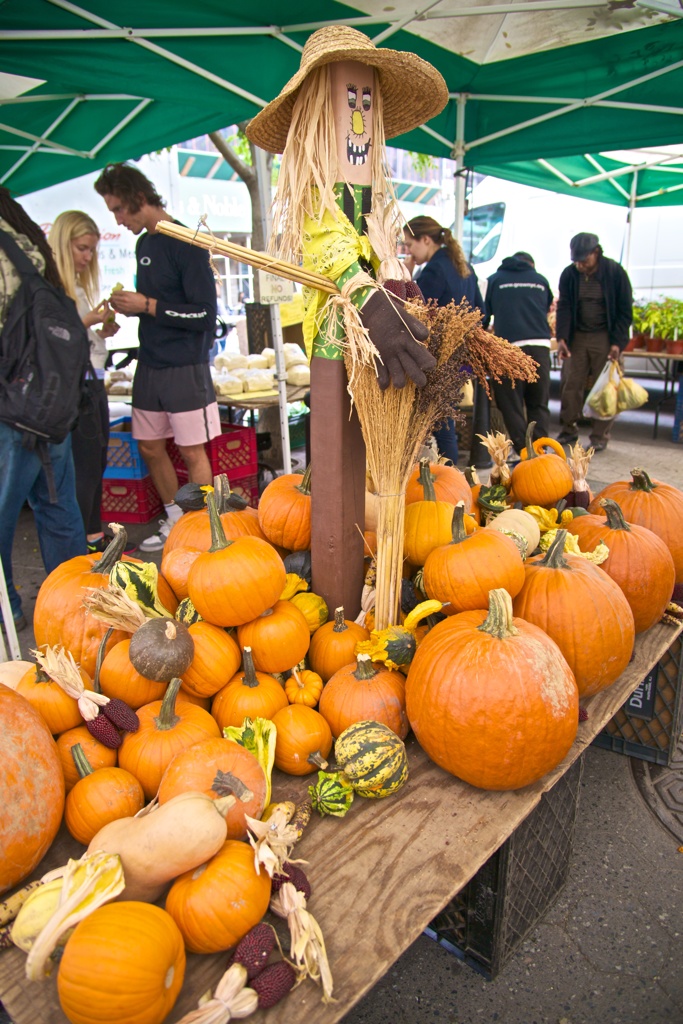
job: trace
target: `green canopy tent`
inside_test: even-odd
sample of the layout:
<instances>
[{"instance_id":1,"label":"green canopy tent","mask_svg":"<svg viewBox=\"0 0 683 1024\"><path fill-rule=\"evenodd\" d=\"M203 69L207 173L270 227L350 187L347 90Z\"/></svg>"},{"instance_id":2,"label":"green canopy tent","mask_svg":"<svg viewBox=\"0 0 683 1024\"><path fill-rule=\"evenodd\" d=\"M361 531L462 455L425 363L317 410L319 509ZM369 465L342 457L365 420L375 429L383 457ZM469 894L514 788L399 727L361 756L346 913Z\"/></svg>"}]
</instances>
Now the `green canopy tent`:
<instances>
[{"instance_id":1,"label":"green canopy tent","mask_svg":"<svg viewBox=\"0 0 683 1024\"><path fill-rule=\"evenodd\" d=\"M462 0L396 1L390 9L380 0L346 5L333 1L263 0L252 12L233 0L119 2L114 8L103 0L5 0L0 3L0 69L7 74L33 77L41 83L19 96L0 98L0 180L19 195L96 169L108 161L132 158L254 115L298 67L301 49L310 32L324 24L342 22L365 30L378 44L415 51L438 67L448 83L451 99L445 110L428 124L394 140L398 146L438 156L454 156L461 168L619 148L666 143L681 137L683 76L683 11L678 0Z\"/></svg>"}]
</instances>

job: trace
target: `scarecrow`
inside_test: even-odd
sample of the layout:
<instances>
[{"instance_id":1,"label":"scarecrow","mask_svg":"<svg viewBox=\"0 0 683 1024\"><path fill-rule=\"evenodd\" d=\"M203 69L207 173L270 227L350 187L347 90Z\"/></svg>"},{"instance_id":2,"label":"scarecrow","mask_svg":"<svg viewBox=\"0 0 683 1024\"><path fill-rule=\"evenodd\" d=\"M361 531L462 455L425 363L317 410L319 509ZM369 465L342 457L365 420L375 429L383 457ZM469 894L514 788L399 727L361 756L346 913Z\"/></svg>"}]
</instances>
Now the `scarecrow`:
<instances>
[{"instance_id":1,"label":"scarecrow","mask_svg":"<svg viewBox=\"0 0 683 1024\"><path fill-rule=\"evenodd\" d=\"M436 361L425 344L430 328L410 313L402 299L411 295L412 282L396 256L395 244L401 225L384 164L384 140L411 130L440 113L448 99L447 85L437 70L414 54L376 47L366 35L348 26L330 26L314 32L304 46L300 68L278 96L251 121L246 131L250 140L263 149L283 154L275 206L273 238L280 257L326 276L338 286L339 296L305 288L304 340L311 363L312 552L313 588L334 608L343 604L350 616L358 611L363 583L363 539L366 455L359 421L347 390L357 373L371 365L376 394L423 387Z\"/></svg>"}]
</instances>

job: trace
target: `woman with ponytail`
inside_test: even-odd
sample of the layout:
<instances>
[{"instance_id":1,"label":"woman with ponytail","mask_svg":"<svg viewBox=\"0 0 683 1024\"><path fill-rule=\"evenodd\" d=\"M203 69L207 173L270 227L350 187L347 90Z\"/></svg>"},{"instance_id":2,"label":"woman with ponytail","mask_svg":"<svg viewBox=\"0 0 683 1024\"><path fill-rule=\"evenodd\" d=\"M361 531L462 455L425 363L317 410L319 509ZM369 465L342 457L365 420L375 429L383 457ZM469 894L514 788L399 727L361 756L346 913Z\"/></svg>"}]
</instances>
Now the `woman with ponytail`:
<instances>
[{"instance_id":1,"label":"woman with ponytail","mask_svg":"<svg viewBox=\"0 0 683 1024\"><path fill-rule=\"evenodd\" d=\"M410 220L404 229L405 244L410 252L405 264L411 272L417 267L422 267L416 280L425 299L434 299L438 306L444 306L453 301L458 304L464 299L484 313L484 305L476 275L466 259L462 248L449 229L442 227L433 217L419 216ZM457 464L458 452L457 436L453 419L449 419L433 432L440 454Z\"/></svg>"}]
</instances>

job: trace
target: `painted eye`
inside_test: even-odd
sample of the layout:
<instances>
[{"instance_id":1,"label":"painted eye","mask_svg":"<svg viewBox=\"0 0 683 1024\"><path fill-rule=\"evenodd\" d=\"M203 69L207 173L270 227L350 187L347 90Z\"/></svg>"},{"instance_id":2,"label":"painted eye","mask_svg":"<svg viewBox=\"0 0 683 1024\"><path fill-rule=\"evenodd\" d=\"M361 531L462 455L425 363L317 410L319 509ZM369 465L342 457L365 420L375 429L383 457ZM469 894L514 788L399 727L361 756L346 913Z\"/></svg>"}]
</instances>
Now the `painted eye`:
<instances>
[{"instance_id":1,"label":"painted eye","mask_svg":"<svg viewBox=\"0 0 683 1024\"><path fill-rule=\"evenodd\" d=\"M371 106L371 92L370 88L364 88L362 96L362 106L365 111L369 110Z\"/></svg>"},{"instance_id":2,"label":"painted eye","mask_svg":"<svg viewBox=\"0 0 683 1024\"><path fill-rule=\"evenodd\" d=\"M347 94L348 104L351 109L355 109L357 100L357 90L355 86L347 86Z\"/></svg>"}]
</instances>

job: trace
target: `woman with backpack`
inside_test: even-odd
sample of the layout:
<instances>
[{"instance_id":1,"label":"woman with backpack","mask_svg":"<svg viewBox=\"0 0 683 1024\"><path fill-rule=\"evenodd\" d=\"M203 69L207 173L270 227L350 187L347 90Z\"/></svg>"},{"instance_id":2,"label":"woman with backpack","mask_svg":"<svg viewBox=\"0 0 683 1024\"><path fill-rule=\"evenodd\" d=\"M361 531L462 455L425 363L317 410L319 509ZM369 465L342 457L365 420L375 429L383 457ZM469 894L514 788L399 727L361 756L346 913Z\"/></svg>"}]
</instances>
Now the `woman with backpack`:
<instances>
[{"instance_id":1,"label":"woman with backpack","mask_svg":"<svg viewBox=\"0 0 683 1024\"><path fill-rule=\"evenodd\" d=\"M86 213L72 210L59 214L51 227L48 238L66 292L75 302L80 316L89 334L91 367L86 380L86 399L72 435L72 446L76 477L76 493L87 537L88 553L102 552L107 543L101 524L102 477L106 467L109 432L109 417L107 397L104 385L105 364L107 357L106 338L113 336L119 328L114 319L114 312L106 301L98 302L100 285L97 249L100 237L99 228Z\"/></svg>"},{"instance_id":2,"label":"woman with backpack","mask_svg":"<svg viewBox=\"0 0 683 1024\"><path fill-rule=\"evenodd\" d=\"M419 216L410 220L404 229L404 240L409 253L406 263L411 272L417 267L422 268L415 279L425 299L434 299L438 306L446 306L453 300L457 305L465 298L473 308L484 311L484 305L476 275L466 259L460 243L453 236L450 229L442 227L435 219L427 216ZM450 419L433 431L440 454L457 465L458 445L454 421Z\"/></svg>"}]
</instances>

